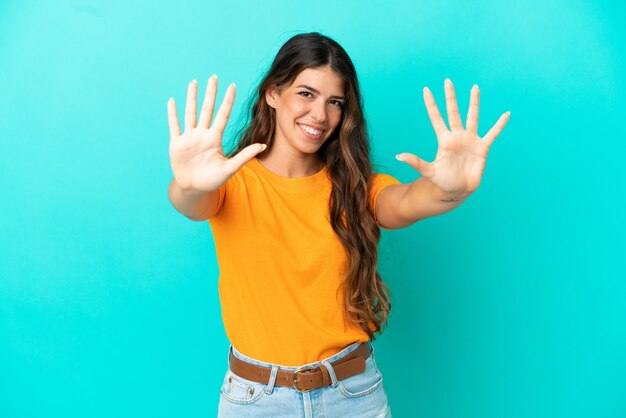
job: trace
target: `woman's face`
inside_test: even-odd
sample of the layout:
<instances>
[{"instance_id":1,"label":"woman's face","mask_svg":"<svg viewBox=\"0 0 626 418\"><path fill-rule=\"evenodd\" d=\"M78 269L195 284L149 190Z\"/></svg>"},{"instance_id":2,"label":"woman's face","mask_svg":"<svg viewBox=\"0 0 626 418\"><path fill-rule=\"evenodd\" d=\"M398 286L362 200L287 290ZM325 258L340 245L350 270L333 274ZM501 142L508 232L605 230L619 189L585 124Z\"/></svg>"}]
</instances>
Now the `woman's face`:
<instances>
[{"instance_id":1,"label":"woman's face","mask_svg":"<svg viewBox=\"0 0 626 418\"><path fill-rule=\"evenodd\" d=\"M305 69L297 76L292 84L279 91L275 89L266 91L266 100L269 106L276 110L276 129L273 146L287 147L299 153L315 153L332 134L341 120L342 110L345 101L343 80L328 66Z\"/></svg>"}]
</instances>

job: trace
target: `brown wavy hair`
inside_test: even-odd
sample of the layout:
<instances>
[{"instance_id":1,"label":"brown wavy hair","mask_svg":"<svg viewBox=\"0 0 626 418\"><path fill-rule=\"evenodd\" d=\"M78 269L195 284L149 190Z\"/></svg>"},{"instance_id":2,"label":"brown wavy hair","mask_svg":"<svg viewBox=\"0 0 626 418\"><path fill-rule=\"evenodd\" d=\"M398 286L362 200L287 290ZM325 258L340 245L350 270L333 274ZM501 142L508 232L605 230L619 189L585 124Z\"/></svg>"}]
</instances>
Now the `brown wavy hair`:
<instances>
[{"instance_id":1,"label":"brown wavy hair","mask_svg":"<svg viewBox=\"0 0 626 418\"><path fill-rule=\"evenodd\" d=\"M370 149L360 90L354 65L345 50L335 40L316 32L295 35L281 47L269 69L250 98L243 127L238 134L237 144L226 156L231 157L250 144L257 143L267 143L266 153L271 149L276 127L275 110L268 105L265 99L265 91L271 87L279 88L289 86L303 69L329 66L344 82L344 92L345 98L341 121L331 136L318 151L333 183L329 207L331 226L347 251L348 269L344 278L346 319L355 322L374 340L376 332L381 333L387 321L391 308L389 291L377 271L380 230L373 217L370 205L369 192L373 174L370 159Z\"/></svg>"}]
</instances>

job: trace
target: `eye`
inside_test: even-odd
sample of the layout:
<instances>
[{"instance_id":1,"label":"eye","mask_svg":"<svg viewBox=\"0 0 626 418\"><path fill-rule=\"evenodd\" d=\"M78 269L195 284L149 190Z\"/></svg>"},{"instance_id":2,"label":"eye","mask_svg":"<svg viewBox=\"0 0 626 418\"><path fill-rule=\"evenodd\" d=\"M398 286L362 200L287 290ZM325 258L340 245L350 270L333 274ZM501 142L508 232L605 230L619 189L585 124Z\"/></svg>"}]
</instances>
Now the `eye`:
<instances>
[{"instance_id":1,"label":"eye","mask_svg":"<svg viewBox=\"0 0 626 418\"><path fill-rule=\"evenodd\" d=\"M333 100L330 102L334 102L334 105L338 107L343 108L344 105L343 102L342 102L338 100Z\"/></svg>"},{"instance_id":2,"label":"eye","mask_svg":"<svg viewBox=\"0 0 626 418\"><path fill-rule=\"evenodd\" d=\"M306 91L302 91L297 94L303 95L307 95L307 94L312 96L312 94L310 92ZM306 97L310 97L308 96L303 96Z\"/></svg>"}]
</instances>

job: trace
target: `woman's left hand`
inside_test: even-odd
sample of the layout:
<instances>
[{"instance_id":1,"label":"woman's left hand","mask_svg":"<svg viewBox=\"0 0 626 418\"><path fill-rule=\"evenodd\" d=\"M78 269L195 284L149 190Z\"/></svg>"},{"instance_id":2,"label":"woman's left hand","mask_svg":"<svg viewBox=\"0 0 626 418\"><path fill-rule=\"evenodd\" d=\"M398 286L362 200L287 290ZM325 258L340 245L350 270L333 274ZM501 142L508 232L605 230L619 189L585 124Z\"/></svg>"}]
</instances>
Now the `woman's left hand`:
<instances>
[{"instance_id":1,"label":"woman's left hand","mask_svg":"<svg viewBox=\"0 0 626 418\"><path fill-rule=\"evenodd\" d=\"M477 84L471 89L470 102L465 130L459 112L454 88L450 79L445 79L445 87L446 105L450 129L448 129L440 113L430 90L426 86L423 91L425 104L438 141L438 148L434 163L429 163L410 153L397 154L396 158L410 165L424 177L446 193L462 197L466 197L479 187L484 170L489 149L508 121L511 112L505 112L482 139L477 135L479 111L479 90Z\"/></svg>"}]
</instances>

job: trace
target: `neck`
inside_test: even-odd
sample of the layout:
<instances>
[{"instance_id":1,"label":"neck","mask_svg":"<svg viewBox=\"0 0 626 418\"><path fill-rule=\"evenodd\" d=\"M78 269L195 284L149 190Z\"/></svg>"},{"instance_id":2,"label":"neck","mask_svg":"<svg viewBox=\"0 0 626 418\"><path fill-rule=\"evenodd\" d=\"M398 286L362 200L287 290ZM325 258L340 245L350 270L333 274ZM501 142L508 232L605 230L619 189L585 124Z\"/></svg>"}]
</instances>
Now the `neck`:
<instances>
[{"instance_id":1,"label":"neck","mask_svg":"<svg viewBox=\"0 0 626 418\"><path fill-rule=\"evenodd\" d=\"M307 177L317 173L323 168L324 164L317 153L310 154L295 152L287 150L280 150L277 146L272 146L272 148L258 157L259 161L268 169L278 175L289 178Z\"/></svg>"}]
</instances>

